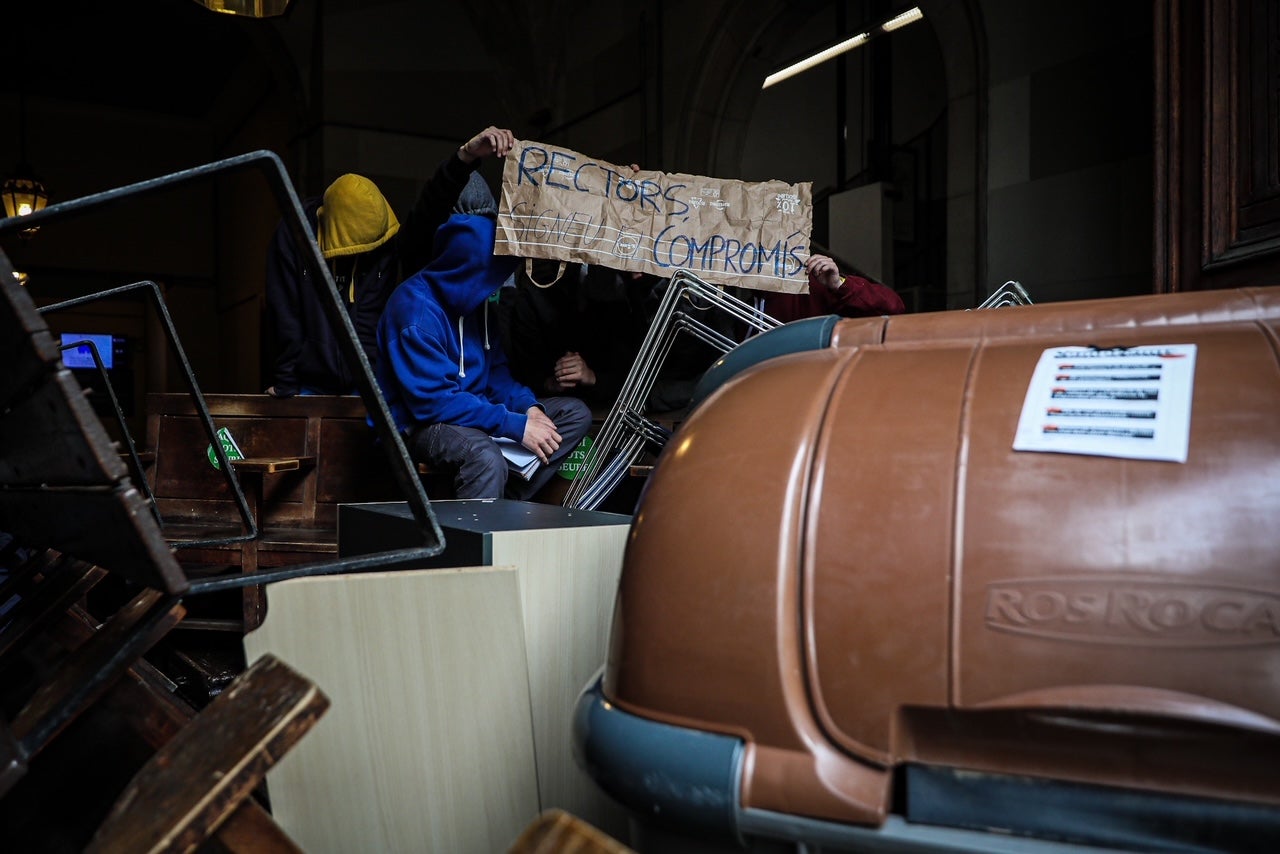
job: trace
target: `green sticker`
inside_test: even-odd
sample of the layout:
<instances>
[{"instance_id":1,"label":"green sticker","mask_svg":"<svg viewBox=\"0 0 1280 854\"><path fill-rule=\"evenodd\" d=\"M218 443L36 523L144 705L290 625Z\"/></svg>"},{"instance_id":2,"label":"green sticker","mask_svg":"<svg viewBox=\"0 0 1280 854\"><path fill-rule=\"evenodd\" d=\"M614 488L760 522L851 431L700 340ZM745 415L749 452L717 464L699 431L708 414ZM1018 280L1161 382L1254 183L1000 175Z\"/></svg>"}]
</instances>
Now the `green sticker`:
<instances>
[{"instance_id":1,"label":"green sticker","mask_svg":"<svg viewBox=\"0 0 1280 854\"><path fill-rule=\"evenodd\" d=\"M228 460L232 461L246 458L232 436L228 428L222 427L215 433ZM207 448L207 457L213 467L220 470L220 463L211 443Z\"/></svg>"},{"instance_id":2,"label":"green sticker","mask_svg":"<svg viewBox=\"0 0 1280 854\"><path fill-rule=\"evenodd\" d=\"M584 436L579 444L562 462L558 471L559 476L570 481L575 480L581 472L587 468L591 460L592 440L591 436Z\"/></svg>"}]
</instances>

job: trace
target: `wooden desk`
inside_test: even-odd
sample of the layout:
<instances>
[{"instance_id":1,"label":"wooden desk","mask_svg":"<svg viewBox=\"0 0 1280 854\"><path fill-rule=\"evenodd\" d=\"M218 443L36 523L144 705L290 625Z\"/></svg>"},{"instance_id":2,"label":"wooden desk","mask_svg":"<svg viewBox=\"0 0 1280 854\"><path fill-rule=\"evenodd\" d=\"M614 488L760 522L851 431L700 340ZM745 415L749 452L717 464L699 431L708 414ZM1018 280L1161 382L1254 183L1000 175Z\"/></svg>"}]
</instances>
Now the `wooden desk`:
<instances>
[{"instance_id":1,"label":"wooden desk","mask_svg":"<svg viewBox=\"0 0 1280 854\"><path fill-rule=\"evenodd\" d=\"M315 463L315 456L300 457L245 458L231 461L234 469L240 472L249 472L263 474L299 470L314 467Z\"/></svg>"}]
</instances>

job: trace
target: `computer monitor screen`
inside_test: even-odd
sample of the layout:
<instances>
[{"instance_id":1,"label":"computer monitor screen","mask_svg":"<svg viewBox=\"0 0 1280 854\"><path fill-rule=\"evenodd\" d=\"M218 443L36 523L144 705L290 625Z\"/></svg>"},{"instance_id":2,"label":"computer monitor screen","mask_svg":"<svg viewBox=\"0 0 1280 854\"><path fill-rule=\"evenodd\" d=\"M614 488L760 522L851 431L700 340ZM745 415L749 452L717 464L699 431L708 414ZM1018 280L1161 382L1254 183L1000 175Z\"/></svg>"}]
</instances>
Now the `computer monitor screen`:
<instances>
[{"instance_id":1,"label":"computer monitor screen","mask_svg":"<svg viewBox=\"0 0 1280 854\"><path fill-rule=\"evenodd\" d=\"M114 367L113 336L106 334L61 333L61 344L65 348L62 353L62 359L65 366L72 369L92 369L96 367L89 345L81 342L90 341L95 347L105 369L110 369Z\"/></svg>"}]
</instances>

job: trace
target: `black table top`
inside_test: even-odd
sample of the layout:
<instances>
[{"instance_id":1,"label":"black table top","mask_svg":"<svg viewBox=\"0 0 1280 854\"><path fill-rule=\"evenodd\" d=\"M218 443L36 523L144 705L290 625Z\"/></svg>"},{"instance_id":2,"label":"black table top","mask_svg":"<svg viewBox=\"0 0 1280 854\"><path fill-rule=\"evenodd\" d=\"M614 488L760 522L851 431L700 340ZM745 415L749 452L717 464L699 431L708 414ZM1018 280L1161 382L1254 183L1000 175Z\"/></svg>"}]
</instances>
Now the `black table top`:
<instances>
[{"instance_id":1,"label":"black table top","mask_svg":"<svg viewBox=\"0 0 1280 854\"><path fill-rule=\"evenodd\" d=\"M572 509L557 505L501 499L432 500L431 507L441 528L479 532L510 531L616 525L629 525L632 519L629 515L608 512ZM412 513L406 502L377 502L373 503L342 505L341 512L368 512L413 520Z\"/></svg>"}]
</instances>

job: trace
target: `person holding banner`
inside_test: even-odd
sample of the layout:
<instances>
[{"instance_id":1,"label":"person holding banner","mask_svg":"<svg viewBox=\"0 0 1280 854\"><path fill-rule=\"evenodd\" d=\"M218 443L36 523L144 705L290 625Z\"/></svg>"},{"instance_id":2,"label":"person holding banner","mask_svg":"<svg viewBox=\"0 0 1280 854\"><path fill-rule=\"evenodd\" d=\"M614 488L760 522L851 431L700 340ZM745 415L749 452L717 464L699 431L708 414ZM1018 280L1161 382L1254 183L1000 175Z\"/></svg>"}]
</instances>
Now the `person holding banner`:
<instances>
[{"instance_id":1,"label":"person holding banner","mask_svg":"<svg viewBox=\"0 0 1280 854\"><path fill-rule=\"evenodd\" d=\"M377 378L394 421L403 434L412 459L453 473L455 494L458 499L533 499L591 427L591 411L583 401L568 396L537 397L531 389L512 378L494 319L490 330L489 304L520 261L516 257L494 255L496 205L491 196L449 217L436 233L434 260L396 287L379 324ZM512 477L497 438L511 440L533 453L541 464L528 479Z\"/></svg>"},{"instance_id":2,"label":"person holding banner","mask_svg":"<svg viewBox=\"0 0 1280 854\"><path fill-rule=\"evenodd\" d=\"M893 289L862 276L852 274L842 275L836 262L828 256L813 253L805 262L808 285L808 294L788 294L773 292L761 295L761 307L763 311L783 323L810 317L835 314L845 317L859 317L900 314L905 312L905 305L899 295Z\"/></svg>"},{"instance_id":3,"label":"person holding banner","mask_svg":"<svg viewBox=\"0 0 1280 854\"><path fill-rule=\"evenodd\" d=\"M336 179L321 196L304 200L303 211L333 277L368 361L374 366L377 357L376 334L378 320L394 287L411 272L430 261L433 234L465 197L478 194L493 199L478 170L483 157L505 157L514 145L512 131L491 126L479 132L438 165L431 179L424 185L403 227L376 184L364 176L349 173ZM287 227L281 222L268 249L266 276L267 315L278 352L267 393L281 398L300 394L355 394L354 372L344 359L299 254Z\"/></svg>"}]
</instances>

